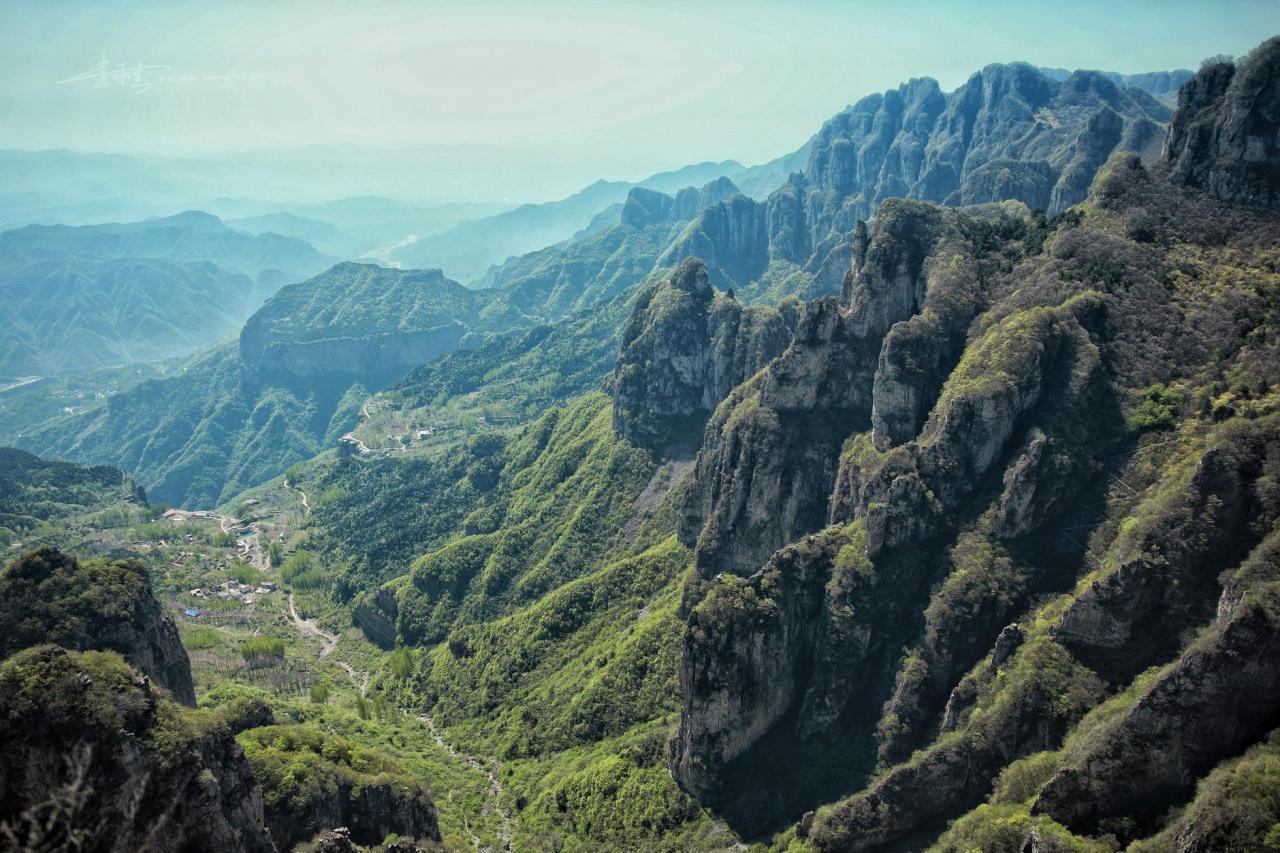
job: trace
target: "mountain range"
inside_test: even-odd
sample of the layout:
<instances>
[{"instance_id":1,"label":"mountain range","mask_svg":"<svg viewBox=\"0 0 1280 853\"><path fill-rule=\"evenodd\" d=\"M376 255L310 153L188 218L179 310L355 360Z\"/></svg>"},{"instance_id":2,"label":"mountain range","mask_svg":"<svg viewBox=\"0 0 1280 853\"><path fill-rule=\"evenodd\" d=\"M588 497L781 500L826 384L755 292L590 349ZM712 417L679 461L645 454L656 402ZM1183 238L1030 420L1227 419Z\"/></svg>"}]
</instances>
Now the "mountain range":
<instances>
[{"instance_id":1,"label":"mountain range","mask_svg":"<svg viewBox=\"0 0 1280 853\"><path fill-rule=\"evenodd\" d=\"M482 278L489 268L513 257L569 239L584 231L593 231L613 218L613 208L624 200L631 189L636 187L670 193L690 185L701 184L721 177L745 179L745 185L758 193L766 194L780 184L805 154L806 147L764 165L748 168L735 161L696 164L672 171L656 174L637 183L601 180L560 201L526 205L483 219L462 223L449 230L410 243L390 254L397 265L439 267L463 281L474 281Z\"/></svg>"},{"instance_id":2,"label":"mountain range","mask_svg":"<svg viewBox=\"0 0 1280 853\"><path fill-rule=\"evenodd\" d=\"M0 827L39 839L45 803L132 846L352 849L377 846L408 853L437 845L514 850L1139 851L1270 850L1280 839L1280 36L1238 61L1209 60L1167 97L1179 74L1135 77L990 65L949 94L925 77L863 100L826 122L807 147L805 166L760 199L728 174L667 192L632 186L595 224L487 272L492 288L470 289L444 272L345 262L280 289L248 318L237 341L212 348L175 376L147 382L22 436L25 449L114 465L92 469L7 450L0 536L29 550L0 572L0 756ZM505 403L463 429L457 403L500 391ZM377 428L395 441L377 454L361 445ZM219 510L165 514L148 499ZM59 550L72 538L96 555L80 559ZM129 808L121 792L138 792L151 811Z\"/></svg>"},{"instance_id":3,"label":"mountain range","mask_svg":"<svg viewBox=\"0 0 1280 853\"><path fill-rule=\"evenodd\" d=\"M645 187L601 184L557 205L528 206L439 234L442 243L465 248L457 229L492 229L509 236L511 221L565 224L561 215L582 218L625 190L617 222L510 261L489 273L479 316L474 301L454 291L454 343L431 352L479 344L488 333L553 323L672 271L685 257L702 257L713 283L740 291L745 299L777 300L787 296L809 297L836 291L850 258L852 225L889 195L900 194L953 204L1013 197L1032 206L1062 206L1078 199L1110 152L1133 149L1149 160L1155 157L1168 108L1139 88L1122 89L1103 73L1079 71L1060 83L1023 64L989 66L946 96L934 81L923 78L861 101L825 123L808 145L806 167L758 202L722 175L705 186L668 195ZM203 361L204 368L222 377L203 382L210 399L193 408L188 381L157 382L148 395L117 398L104 411L56 422L22 436L22 447L84 459L89 446L110 454L100 458L133 471L165 501L206 501L227 493L220 483L243 488L318 450L345 390L355 384L372 391L394 378L336 369L321 394L305 404L292 390L285 410L310 412L287 427L258 414L262 383L240 379L236 407L216 405L242 367L232 367L226 354ZM185 418L218 412L218 428L183 430L184 452L150 453L146 463L122 450L161 425L167 407L142 402L159 396L181 405ZM290 300L316 301L303 291L328 292L350 269L342 266L290 291ZM664 187L695 174L714 175L738 164L704 164L649 180ZM196 492L167 485L171 467L205 460L210 470L186 473L172 482L205 484ZM226 467L243 449L270 446L272 465L243 462ZM396 332L396 318L387 312L383 325L362 327L370 342ZM794 156L755 174L778 177ZM278 441L265 443L257 432L270 428ZM250 340L260 325L251 319L245 328ZM215 434L220 450L204 447Z\"/></svg>"}]
</instances>

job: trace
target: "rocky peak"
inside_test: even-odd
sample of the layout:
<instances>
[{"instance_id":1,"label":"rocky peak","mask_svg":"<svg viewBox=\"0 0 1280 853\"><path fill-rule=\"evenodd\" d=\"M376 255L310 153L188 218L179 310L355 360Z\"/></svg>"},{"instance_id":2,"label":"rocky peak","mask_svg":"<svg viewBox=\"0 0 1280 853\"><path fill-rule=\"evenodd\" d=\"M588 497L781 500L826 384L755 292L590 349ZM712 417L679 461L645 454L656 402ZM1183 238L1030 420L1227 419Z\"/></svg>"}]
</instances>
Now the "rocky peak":
<instances>
[{"instance_id":1,"label":"rocky peak","mask_svg":"<svg viewBox=\"0 0 1280 853\"><path fill-rule=\"evenodd\" d=\"M695 486L687 495L681 530L682 541L694 548L700 570L709 577L719 572L751 574L782 544L819 528L825 521L842 441L869 423L878 356L885 336L894 325L911 318L925 299L930 267L925 263L954 224L942 208L900 199L886 202L865 244L857 275L848 272L845 300L826 297L805 304L789 346L748 384L734 391L709 421L698 456ZM865 230L855 229L854 243L864 240Z\"/></svg>"},{"instance_id":2,"label":"rocky peak","mask_svg":"<svg viewBox=\"0 0 1280 853\"><path fill-rule=\"evenodd\" d=\"M657 284L639 298L624 332L616 375L614 422L617 432L634 443L662 451L672 444L693 447L706 417L730 391L782 351L792 334L788 318L775 309L746 305L713 289L705 263L695 257L685 260L668 281Z\"/></svg>"},{"instance_id":3,"label":"rocky peak","mask_svg":"<svg viewBox=\"0 0 1280 853\"><path fill-rule=\"evenodd\" d=\"M661 192L643 187L633 187L629 192L624 202L620 217L621 224L637 228L643 228L654 223L664 221L669 217L673 203L671 196Z\"/></svg>"},{"instance_id":4,"label":"rocky peak","mask_svg":"<svg viewBox=\"0 0 1280 853\"><path fill-rule=\"evenodd\" d=\"M700 188L686 187L677 192L670 215L673 220L689 220L694 218L703 210L710 206L739 194L740 190L728 177L722 176Z\"/></svg>"},{"instance_id":5,"label":"rocky peak","mask_svg":"<svg viewBox=\"0 0 1280 853\"><path fill-rule=\"evenodd\" d=\"M1206 65L1179 90L1177 109L1170 123L1164 146L1164 158L1170 167L1172 180L1177 184L1204 190L1223 202L1269 208L1280 207L1280 36L1263 43L1237 65L1220 62Z\"/></svg>"},{"instance_id":6,"label":"rocky peak","mask_svg":"<svg viewBox=\"0 0 1280 853\"><path fill-rule=\"evenodd\" d=\"M624 203L620 216L621 223L636 228L644 228L658 223L687 221L696 218L701 211L715 204L739 194L739 189L728 177L722 176L700 187L684 187L673 196L645 187L635 187L630 190Z\"/></svg>"},{"instance_id":7,"label":"rocky peak","mask_svg":"<svg viewBox=\"0 0 1280 853\"><path fill-rule=\"evenodd\" d=\"M689 258L682 263L672 276L669 282L672 287L683 292L703 297L710 297L713 291L705 264L699 258Z\"/></svg>"}]
</instances>

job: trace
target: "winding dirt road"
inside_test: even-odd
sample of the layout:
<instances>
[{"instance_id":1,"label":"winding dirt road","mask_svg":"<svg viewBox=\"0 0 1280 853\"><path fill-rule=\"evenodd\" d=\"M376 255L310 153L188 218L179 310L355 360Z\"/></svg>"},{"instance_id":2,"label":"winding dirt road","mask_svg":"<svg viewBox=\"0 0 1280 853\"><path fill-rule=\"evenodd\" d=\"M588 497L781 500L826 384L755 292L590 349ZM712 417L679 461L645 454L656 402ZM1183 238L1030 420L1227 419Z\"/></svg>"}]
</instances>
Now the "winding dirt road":
<instances>
[{"instance_id":1,"label":"winding dirt road","mask_svg":"<svg viewBox=\"0 0 1280 853\"><path fill-rule=\"evenodd\" d=\"M444 738L430 715L414 715L412 710L401 708L400 713L416 716L427 728L434 742L446 751L450 757L484 773L489 781L488 801L484 807L485 813L496 814L498 821L498 837L503 851L510 851L512 838L511 816L502 803L504 791L495 761L462 751ZM340 637L326 631L313 619L303 619L295 607L294 594L290 592L288 600L290 618L300 633L321 639L324 643L318 657L325 660L336 648ZM352 666L341 660L333 661L345 671L362 696L366 693L369 675L363 672L358 675ZM478 851L493 851L468 827L473 846Z\"/></svg>"},{"instance_id":2,"label":"winding dirt road","mask_svg":"<svg viewBox=\"0 0 1280 853\"><path fill-rule=\"evenodd\" d=\"M291 620L300 633L321 639L324 643L317 658L325 660L336 648L339 641L339 636L328 632L321 628L316 620L302 618L296 609L293 591L288 594L289 613ZM365 694L369 677L367 673L363 673L359 676L354 668L344 661L335 659L334 663L345 671L362 696Z\"/></svg>"},{"instance_id":3,"label":"winding dirt road","mask_svg":"<svg viewBox=\"0 0 1280 853\"><path fill-rule=\"evenodd\" d=\"M400 712L408 716L414 716L425 725L433 741L452 758L484 773L489 783L488 795L482 813L495 815L498 823L497 835L501 851L512 851L512 816L503 803L505 793L499 774L499 765L495 760L463 751L445 739L431 716L416 714L412 709L400 708ZM315 619L303 618L297 610L294 594L291 590L288 595L288 616L299 634L319 639L323 643L317 657L321 660L329 658L337 648L340 637L323 629ZM335 659L331 661L344 670L362 697L366 695L370 674L357 670L345 661ZM260 557L265 570L268 557L259 545L259 531L254 521L247 525L254 535L237 540L249 539L255 560ZM493 848L484 844L468 824L473 848L479 853L495 853ZM241 526L241 522L228 516L217 516L224 532L230 533L232 529ZM311 512L305 492L289 484L286 479L285 487L299 492L305 513Z\"/></svg>"},{"instance_id":4,"label":"winding dirt road","mask_svg":"<svg viewBox=\"0 0 1280 853\"><path fill-rule=\"evenodd\" d=\"M308 497L304 490L299 487L292 485L286 477L283 481L284 488L289 491L294 491L298 493L304 510L304 516L309 516L311 509Z\"/></svg>"}]
</instances>

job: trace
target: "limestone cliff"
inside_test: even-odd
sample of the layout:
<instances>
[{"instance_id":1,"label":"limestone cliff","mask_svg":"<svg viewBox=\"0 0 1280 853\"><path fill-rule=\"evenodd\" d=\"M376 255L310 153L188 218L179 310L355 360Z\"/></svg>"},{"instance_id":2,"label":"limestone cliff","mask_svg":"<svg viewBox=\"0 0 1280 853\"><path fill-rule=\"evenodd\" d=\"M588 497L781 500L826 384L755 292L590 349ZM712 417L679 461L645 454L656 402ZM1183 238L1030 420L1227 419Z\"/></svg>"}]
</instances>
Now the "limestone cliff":
<instances>
[{"instance_id":1,"label":"limestone cliff","mask_svg":"<svg viewBox=\"0 0 1280 853\"><path fill-rule=\"evenodd\" d=\"M1171 809L1192 797L1197 779L1275 730L1280 711L1272 670L1280 434L1266 299L1272 285L1266 256L1280 225L1252 196L1230 196L1237 209L1179 189L1175 162L1146 170L1135 155L1100 159L1122 143L1152 151L1152 127L1116 118L1115 91L1084 74L1048 91L1030 75L1000 71L984 82L1005 111L1091 106L1053 187L1069 196L1088 172L1101 174L1083 207L1049 219L1012 207L950 210L908 202L886 201L871 230L853 229L844 293L807 304L788 349L727 396L708 422L683 509L681 539L694 548L698 574L684 592L689 622L681 658L682 712L668 760L679 783L749 836L832 800L800 823L795 834L822 850L917 849L990 797L943 835L940 849L969 849L1005 816L1027 828L1013 849L1042 849L1053 832L1136 839L1160 829ZM830 182L851 182L857 164L835 139L814 144ZM1001 120L972 92L968 123L975 146ZM805 210L797 181L773 205L778 218ZM795 253L804 231L790 223L773 246ZM943 182L947 156L932 152L931 181ZM1276 53L1264 45L1234 75ZM1252 156L1241 147L1228 154L1228 168ZM1006 180L1035 182L1036 173L1011 170ZM1209 69L1182 92L1192 102ZM1183 103L1169 138L1190 118ZM1150 744L1169 743L1167 762Z\"/></svg>"},{"instance_id":2,"label":"limestone cliff","mask_svg":"<svg viewBox=\"0 0 1280 853\"><path fill-rule=\"evenodd\" d=\"M1233 757L1266 735L1275 726L1280 708L1280 601L1274 581L1253 591L1217 618L1216 623L1173 665L1163 670L1124 713L1071 751L1063 765L1041 789L1032 808L1077 831L1111 830L1127 840L1155 830L1171 804L1184 802L1194 790L1194 783L1225 758ZM1273 579L1280 568L1272 552L1270 572Z\"/></svg>"},{"instance_id":3,"label":"limestone cliff","mask_svg":"<svg viewBox=\"0 0 1280 853\"><path fill-rule=\"evenodd\" d=\"M1280 36L1263 43L1238 65L1222 61L1207 65L1179 90L1178 108L1165 141L1164 155L1176 183L1204 190L1223 201L1272 208L1280 206L1280 106L1280 81L1275 74L1280 48Z\"/></svg>"},{"instance_id":4,"label":"limestone cliff","mask_svg":"<svg viewBox=\"0 0 1280 853\"><path fill-rule=\"evenodd\" d=\"M694 257L701 259L714 272L716 279L731 287L749 284L762 275L769 261L765 206L743 195L736 195L704 208L658 258L657 267L672 267L683 259Z\"/></svg>"},{"instance_id":5,"label":"limestone cliff","mask_svg":"<svg viewBox=\"0 0 1280 853\"><path fill-rule=\"evenodd\" d=\"M883 442L915 429L939 391L946 366L957 358L967 320L978 310L979 266L963 233L969 221L1020 221L1026 210L984 209L962 220L950 211L916 202L893 201L886 204L869 238L855 235L855 264L846 277L846 296L821 298L806 305L789 348L760 374L729 396L708 423L697 464L697 477L685 503L680 537L696 550L699 568L708 576L723 571L749 575L780 545L820 528L832 513L830 501L843 441L877 420Z\"/></svg>"},{"instance_id":6,"label":"limestone cliff","mask_svg":"<svg viewBox=\"0 0 1280 853\"><path fill-rule=\"evenodd\" d=\"M239 351L246 377L254 381L279 383L288 386L315 384L317 380L342 379L374 385L391 380L410 369L464 345L469 332L487 327L480 313L488 298L447 278L438 270L398 270L345 262L305 282L287 286L250 318L240 333Z\"/></svg>"}]
</instances>

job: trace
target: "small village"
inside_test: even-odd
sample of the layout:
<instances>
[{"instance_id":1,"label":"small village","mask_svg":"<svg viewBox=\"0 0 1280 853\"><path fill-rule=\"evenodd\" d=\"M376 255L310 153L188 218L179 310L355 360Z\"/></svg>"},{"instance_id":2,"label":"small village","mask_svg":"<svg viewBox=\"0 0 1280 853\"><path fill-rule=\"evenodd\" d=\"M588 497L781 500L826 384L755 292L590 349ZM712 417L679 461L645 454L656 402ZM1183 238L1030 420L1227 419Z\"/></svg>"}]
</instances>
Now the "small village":
<instances>
[{"instance_id":1,"label":"small village","mask_svg":"<svg viewBox=\"0 0 1280 853\"><path fill-rule=\"evenodd\" d=\"M237 599L246 605L252 605L258 597L268 595L278 590L277 584L273 581L262 581L255 585L242 583L234 579L229 579L213 587L197 587L189 590L188 594L194 598L201 599L214 599L222 601ZM199 614L188 612L196 608L187 608L186 615L194 617Z\"/></svg>"}]
</instances>

